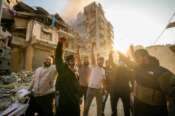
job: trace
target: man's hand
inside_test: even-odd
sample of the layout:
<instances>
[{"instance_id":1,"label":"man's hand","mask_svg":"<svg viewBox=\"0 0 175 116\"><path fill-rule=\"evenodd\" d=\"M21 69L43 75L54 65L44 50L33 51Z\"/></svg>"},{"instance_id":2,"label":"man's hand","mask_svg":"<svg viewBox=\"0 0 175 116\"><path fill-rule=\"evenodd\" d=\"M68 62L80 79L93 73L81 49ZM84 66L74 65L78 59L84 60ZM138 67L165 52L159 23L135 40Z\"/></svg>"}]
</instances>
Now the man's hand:
<instances>
[{"instance_id":1,"label":"man's hand","mask_svg":"<svg viewBox=\"0 0 175 116\"><path fill-rule=\"evenodd\" d=\"M64 37L60 37L58 43L59 43L63 44L64 48L68 48L68 42L66 38Z\"/></svg>"},{"instance_id":2,"label":"man's hand","mask_svg":"<svg viewBox=\"0 0 175 116\"><path fill-rule=\"evenodd\" d=\"M131 52L134 52L134 46L132 45L130 45L130 48Z\"/></svg>"},{"instance_id":3,"label":"man's hand","mask_svg":"<svg viewBox=\"0 0 175 116\"><path fill-rule=\"evenodd\" d=\"M62 37L60 37L59 40L60 43L64 43L66 40L66 38Z\"/></svg>"},{"instance_id":4,"label":"man's hand","mask_svg":"<svg viewBox=\"0 0 175 116\"><path fill-rule=\"evenodd\" d=\"M110 65L113 64L114 60L113 59L113 53L115 52L111 51L110 52L108 56L109 63Z\"/></svg>"},{"instance_id":5,"label":"man's hand","mask_svg":"<svg viewBox=\"0 0 175 116\"><path fill-rule=\"evenodd\" d=\"M92 48L95 48L96 44L95 42L92 42Z\"/></svg>"},{"instance_id":6,"label":"man's hand","mask_svg":"<svg viewBox=\"0 0 175 116\"><path fill-rule=\"evenodd\" d=\"M77 45L77 52L81 51L80 50L80 45Z\"/></svg>"},{"instance_id":7,"label":"man's hand","mask_svg":"<svg viewBox=\"0 0 175 116\"><path fill-rule=\"evenodd\" d=\"M119 59L123 61L124 60L128 58L120 52L118 50Z\"/></svg>"},{"instance_id":8,"label":"man's hand","mask_svg":"<svg viewBox=\"0 0 175 116\"><path fill-rule=\"evenodd\" d=\"M110 51L109 56L108 56L110 60L113 58L113 51Z\"/></svg>"}]
</instances>

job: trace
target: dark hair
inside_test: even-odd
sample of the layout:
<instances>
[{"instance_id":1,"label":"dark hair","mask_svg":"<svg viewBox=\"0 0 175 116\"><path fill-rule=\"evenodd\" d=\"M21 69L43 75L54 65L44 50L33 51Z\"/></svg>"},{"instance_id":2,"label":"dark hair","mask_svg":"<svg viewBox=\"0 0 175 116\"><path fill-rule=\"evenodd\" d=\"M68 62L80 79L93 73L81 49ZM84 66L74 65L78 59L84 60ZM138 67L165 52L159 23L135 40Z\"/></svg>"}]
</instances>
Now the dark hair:
<instances>
[{"instance_id":1,"label":"dark hair","mask_svg":"<svg viewBox=\"0 0 175 116\"><path fill-rule=\"evenodd\" d=\"M65 57L65 61L68 62L73 59L74 59L74 55L69 55Z\"/></svg>"},{"instance_id":2,"label":"dark hair","mask_svg":"<svg viewBox=\"0 0 175 116\"><path fill-rule=\"evenodd\" d=\"M135 53L136 56L150 56L148 52L144 49L138 49L140 50L136 50Z\"/></svg>"}]
</instances>

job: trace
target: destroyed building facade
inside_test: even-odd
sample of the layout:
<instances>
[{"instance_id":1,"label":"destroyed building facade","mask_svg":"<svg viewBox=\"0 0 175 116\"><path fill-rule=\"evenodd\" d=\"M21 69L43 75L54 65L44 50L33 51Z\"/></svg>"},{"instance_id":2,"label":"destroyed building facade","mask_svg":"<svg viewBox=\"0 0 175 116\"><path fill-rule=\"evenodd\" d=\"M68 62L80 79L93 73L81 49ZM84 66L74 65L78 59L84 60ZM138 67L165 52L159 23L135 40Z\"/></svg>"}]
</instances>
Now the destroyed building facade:
<instances>
[{"instance_id":1,"label":"destroyed building facade","mask_svg":"<svg viewBox=\"0 0 175 116\"><path fill-rule=\"evenodd\" d=\"M85 53L91 52L89 50L89 49L92 42L95 42L98 51L96 52L100 54L100 55L107 56L112 49L113 41L114 38L113 27L110 22L106 19L105 14L101 5L101 4L94 2L85 7L84 8L83 12L80 12L77 16L76 20L74 21L73 21L72 25L77 32L79 32L80 36L81 36L80 45L83 51L87 51Z\"/></svg>"},{"instance_id":2,"label":"destroyed building facade","mask_svg":"<svg viewBox=\"0 0 175 116\"><path fill-rule=\"evenodd\" d=\"M39 66L41 66L46 56L54 55L54 53L58 39L58 37L62 36L69 40L67 42L66 54L73 53L76 47L76 41L78 37L78 34L74 32L72 28L64 22L64 20L57 14L53 15L49 14L46 10L40 7L32 7L22 2L20 2L11 9L9 6L11 4L6 4L3 8L2 18L1 23L2 27L6 30L11 34L11 40L10 44L11 50L11 68L13 72L17 72L23 70L27 70L31 71Z\"/></svg>"}]
</instances>

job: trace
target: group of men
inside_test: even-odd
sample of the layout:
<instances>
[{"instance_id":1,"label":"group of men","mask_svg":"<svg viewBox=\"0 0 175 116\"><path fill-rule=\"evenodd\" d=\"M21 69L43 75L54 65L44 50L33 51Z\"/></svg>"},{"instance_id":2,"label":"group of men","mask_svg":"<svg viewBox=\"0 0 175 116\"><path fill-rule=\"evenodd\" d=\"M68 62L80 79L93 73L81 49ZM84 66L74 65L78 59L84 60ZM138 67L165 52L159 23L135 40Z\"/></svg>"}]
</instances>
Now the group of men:
<instances>
[{"instance_id":1,"label":"group of men","mask_svg":"<svg viewBox=\"0 0 175 116\"><path fill-rule=\"evenodd\" d=\"M175 93L174 89L175 83L175 76L171 72L164 68L159 65L159 61L154 57L150 56L146 50L142 49L134 51L132 50L132 54L135 60L135 62L129 59L120 53L119 54L119 61L117 64L114 62L112 53L109 54L109 58L104 65L105 60L104 57L98 56L95 55L95 43L92 43L91 54L90 58L91 62L87 56L82 60L80 56L79 48L78 48L76 57L73 55L66 56L64 61L63 58L63 47L65 42L65 38L60 38L56 50L55 55L55 59L49 57L44 61L44 65L40 67L34 72L33 79L30 89L32 92L31 98L28 109L25 116L33 116L36 112L40 116L80 116L80 104L82 104L82 99L84 102L83 116L88 116L89 109L94 97L96 98L97 110L97 116L104 116L105 105L109 95L110 95L111 108L112 112L111 116L117 116L117 103L120 97L123 104L125 116L130 116L131 112L133 116L168 116L168 106L169 106L169 111L173 115L175 115L174 111ZM131 104L130 97L132 92L134 96L134 99ZM53 105L53 98L56 102L56 105ZM170 104L172 104L167 106L168 100ZM55 65L53 64L53 60L55 60ZM57 106L54 109L53 106ZM82 98L84 97L84 101Z\"/></svg>"}]
</instances>

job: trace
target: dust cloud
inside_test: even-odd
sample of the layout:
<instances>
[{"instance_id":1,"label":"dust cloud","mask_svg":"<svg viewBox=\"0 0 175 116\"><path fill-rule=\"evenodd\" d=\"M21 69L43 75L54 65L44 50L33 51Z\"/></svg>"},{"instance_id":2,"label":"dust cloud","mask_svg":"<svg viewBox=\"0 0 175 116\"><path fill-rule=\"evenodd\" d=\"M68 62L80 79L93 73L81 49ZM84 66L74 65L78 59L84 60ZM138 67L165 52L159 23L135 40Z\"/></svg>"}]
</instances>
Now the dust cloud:
<instances>
[{"instance_id":1,"label":"dust cloud","mask_svg":"<svg viewBox=\"0 0 175 116\"><path fill-rule=\"evenodd\" d=\"M68 0L68 2L66 6L65 7L64 11L62 12L65 14L62 14L63 18L67 21L69 21L76 18L76 15L81 11L82 11L85 6L95 1L93 0ZM94 0L96 1L98 0Z\"/></svg>"}]
</instances>

